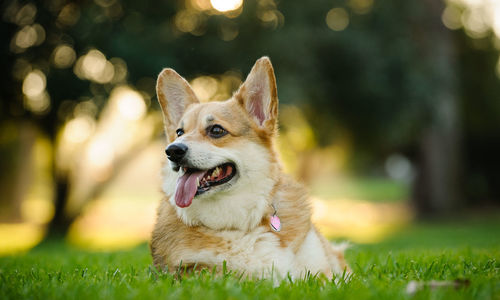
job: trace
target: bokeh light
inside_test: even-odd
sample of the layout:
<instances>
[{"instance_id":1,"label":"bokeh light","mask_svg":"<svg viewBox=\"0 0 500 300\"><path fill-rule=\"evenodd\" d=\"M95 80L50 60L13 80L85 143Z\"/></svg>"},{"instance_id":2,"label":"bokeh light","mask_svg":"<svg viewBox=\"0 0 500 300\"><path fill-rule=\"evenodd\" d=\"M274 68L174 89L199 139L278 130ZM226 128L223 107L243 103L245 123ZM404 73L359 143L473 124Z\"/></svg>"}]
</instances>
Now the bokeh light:
<instances>
[{"instance_id":1,"label":"bokeh light","mask_svg":"<svg viewBox=\"0 0 500 300\"><path fill-rule=\"evenodd\" d=\"M283 14L279 11L275 9L265 9L267 10L262 10L257 13L257 16L265 27L269 27L270 28L275 29L284 25L284 21L285 19Z\"/></svg>"},{"instance_id":2,"label":"bokeh light","mask_svg":"<svg viewBox=\"0 0 500 300\"><path fill-rule=\"evenodd\" d=\"M32 46L36 46L42 44L45 40L46 34L44 28L39 24L35 24L33 25L27 25L21 28L14 36L11 41L10 50L15 53L21 53Z\"/></svg>"},{"instance_id":3,"label":"bokeh light","mask_svg":"<svg viewBox=\"0 0 500 300\"><path fill-rule=\"evenodd\" d=\"M334 8L329 11L328 12L326 18L326 22L329 28L335 31L341 31L345 29L348 25L349 23L349 16L347 12L344 8Z\"/></svg>"},{"instance_id":4,"label":"bokeh light","mask_svg":"<svg viewBox=\"0 0 500 300\"><path fill-rule=\"evenodd\" d=\"M191 85L196 95L201 102L226 100L231 97L232 93L240 86L241 82L241 74L231 71L229 71L221 75L203 76L197 77L190 81L190 85Z\"/></svg>"},{"instance_id":5,"label":"bokeh light","mask_svg":"<svg viewBox=\"0 0 500 300\"><path fill-rule=\"evenodd\" d=\"M25 108L32 112L36 114L42 114L47 113L50 107L50 99L49 95L45 90L41 93L36 95L37 96L25 97L24 100L24 104Z\"/></svg>"},{"instance_id":6,"label":"bokeh light","mask_svg":"<svg viewBox=\"0 0 500 300\"><path fill-rule=\"evenodd\" d=\"M449 0L446 8L443 13L442 18L443 23L450 29L457 29L463 26L467 35L477 39L486 37L491 29L495 34L497 38L500 38L500 1L492 0Z\"/></svg>"},{"instance_id":7,"label":"bokeh light","mask_svg":"<svg viewBox=\"0 0 500 300\"><path fill-rule=\"evenodd\" d=\"M206 11L211 9L212 7L210 0L191 0L191 5L196 9L202 11Z\"/></svg>"},{"instance_id":8,"label":"bokeh light","mask_svg":"<svg viewBox=\"0 0 500 300\"><path fill-rule=\"evenodd\" d=\"M76 54L74 50L71 46L63 44L64 45L60 45L55 48L52 54L52 62L56 68L67 68L71 66L74 62L76 58Z\"/></svg>"},{"instance_id":9,"label":"bokeh light","mask_svg":"<svg viewBox=\"0 0 500 300\"><path fill-rule=\"evenodd\" d=\"M96 117L98 112L98 108L95 103L92 99L88 100L79 102L76 106L74 106L73 114L75 117L84 116L92 118Z\"/></svg>"},{"instance_id":10,"label":"bokeh light","mask_svg":"<svg viewBox=\"0 0 500 300\"><path fill-rule=\"evenodd\" d=\"M235 10L239 9L242 5L243 4L243 0L210 0L212 7L218 11L222 12L226 12Z\"/></svg>"},{"instance_id":11,"label":"bokeh light","mask_svg":"<svg viewBox=\"0 0 500 300\"><path fill-rule=\"evenodd\" d=\"M441 16L443 24L448 28L454 30L462 28L468 36L474 39L483 39L489 37L492 31L494 35L493 43L496 48L499 49L500 35L500 1L492 0L448 0L447 5ZM497 68L496 73L498 78L500 78L500 73Z\"/></svg>"},{"instance_id":12,"label":"bokeh light","mask_svg":"<svg viewBox=\"0 0 500 300\"><path fill-rule=\"evenodd\" d=\"M443 12L442 17L442 21L445 26L450 29L454 30L458 29L462 27L461 16L461 11L458 7L454 6L447 6Z\"/></svg>"},{"instance_id":13,"label":"bokeh light","mask_svg":"<svg viewBox=\"0 0 500 300\"><path fill-rule=\"evenodd\" d=\"M79 116L69 121L65 126L63 136L66 140L72 143L82 143L86 141L90 137L93 132L95 128L95 123L94 119L88 116Z\"/></svg>"},{"instance_id":14,"label":"bokeh light","mask_svg":"<svg viewBox=\"0 0 500 300\"><path fill-rule=\"evenodd\" d=\"M143 98L141 94L136 91L129 89L123 89L117 92L119 93L118 97L118 110L121 115L125 118L129 120L134 120L132 121L138 120L143 117L146 111L146 106Z\"/></svg>"},{"instance_id":15,"label":"bokeh light","mask_svg":"<svg viewBox=\"0 0 500 300\"><path fill-rule=\"evenodd\" d=\"M50 105L50 98L48 94L45 90L46 86L46 78L44 73L39 70L33 70L24 78L22 88L23 94L25 95L24 100L24 106L29 110L35 113L39 114L43 114L49 109Z\"/></svg>"},{"instance_id":16,"label":"bokeh light","mask_svg":"<svg viewBox=\"0 0 500 300\"><path fill-rule=\"evenodd\" d=\"M415 176L415 172L410 160L403 155L398 153L396 153L391 155L386 159L385 164L385 169L388 174L390 178L408 183L412 182Z\"/></svg>"},{"instance_id":17,"label":"bokeh light","mask_svg":"<svg viewBox=\"0 0 500 300\"><path fill-rule=\"evenodd\" d=\"M193 10L185 9L187 10L182 10L177 13L175 17L174 22L178 30L185 33L190 33L196 35L200 35L204 33L203 26L205 16L200 13Z\"/></svg>"},{"instance_id":18,"label":"bokeh light","mask_svg":"<svg viewBox=\"0 0 500 300\"><path fill-rule=\"evenodd\" d=\"M355 13L360 14L365 14L370 12L372 8L374 1L375 0L349 0L348 4Z\"/></svg>"},{"instance_id":19,"label":"bokeh light","mask_svg":"<svg viewBox=\"0 0 500 300\"><path fill-rule=\"evenodd\" d=\"M46 78L44 74L44 73L39 70L35 70L31 72L30 72L25 78L23 82L22 90L24 94L28 97L34 97L38 96L45 90L46 86Z\"/></svg>"},{"instance_id":20,"label":"bokeh light","mask_svg":"<svg viewBox=\"0 0 500 300\"><path fill-rule=\"evenodd\" d=\"M461 20L463 24L468 35L474 38L482 38L487 35L490 28L486 21L485 16L480 9L467 9L462 15Z\"/></svg>"},{"instance_id":21,"label":"bokeh light","mask_svg":"<svg viewBox=\"0 0 500 300\"><path fill-rule=\"evenodd\" d=\"M115 72L113 64L107 60L103 53L95 49L91 49L87 54L80 57L77 61L74 67L74 71L77 76L82 79L87 79L101 84L110 82L114 78Z\"/></svg>"},{"instance_id":22,"label":"bokeh light","mask_svg":"<svg viewBox=\"0 0 500 300\"><path fill-rule=\"evenodd\" d=\"M110 59L110 61L112 64L114 68L114 76L111 82L116 84L125 82L128 74L127 66L126 62L123 59L115 57Z\"/></svg>"},{"instance_id":23,"label":"bokeh light","mask_svg":"<svg viewBox=\"0 0 500 300\"><path fill-rule=\"evenodd\" d=\"M208 76L201 76L192 80L190 83L196 95L201 102L207 102L212 99L212 98L216 93L218 89L218 82L215 78Z\"/></svg>"},{"instance_id":24,"label":"bokeh light","mask_svg":"<svg viewBox=\"0 0 500 300\"><path fill-rule=\"evenodd\" d=\"M25 26L16 34L15 39L15 43L18 47L23 48L28 48L34 45L37 39L37 34L35 29L31 26Z\"/></svg>"},{"instance_id":25,"label":"bokeh light","mask_svg":"<svg viewBox=\"0 0 500 300\"><path fill-rule=\"evenodd\" d=\"M35 5L32 3L27 3L21 8L19 10L15 16L15 23L19 26L23 26L32 24L34 21L37 13L37 9Z\"/></svg>"},{"instance_id":26,"label":"bokeh light","mask_svg":"<svg viewBox=\"0 0 500 300\"><path fill-rule=\"evenodd\" d=\"M77 4L73 3L67 3L61 10L57 18L57 24L60 26L71 26L75 25L78 21L80 17L80 10Z\"/></svg>"}]
</instances>

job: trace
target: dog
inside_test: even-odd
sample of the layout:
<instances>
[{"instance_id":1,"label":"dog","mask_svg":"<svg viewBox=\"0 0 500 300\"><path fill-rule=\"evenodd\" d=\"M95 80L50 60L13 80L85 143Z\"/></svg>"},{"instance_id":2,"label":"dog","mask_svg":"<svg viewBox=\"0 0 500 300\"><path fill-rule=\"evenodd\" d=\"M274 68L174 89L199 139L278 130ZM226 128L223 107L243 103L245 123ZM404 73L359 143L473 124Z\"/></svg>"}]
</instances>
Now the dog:
<instances>
[{"instance_id":1,"label":"dog","mask_svg":"<svg viewBox=\"0 0 500 300\"><path fill-rule=\"evenodd\" d=\"M164 127L168 145L165 151L169 160L163 170L163 186L164 198L159 207L150 245L154 266L164 270L215 268L219 272L224 268L244 273L253 277L268 278L275 276L282 278L302 278L308 274L323 274L330 278L351 272L344 258L344 247L332 245L318 231L311 221L311 207L305 188L283 172L275 147L275 140L277 135L278 101L276 81L272 65L268 57L261 57L254 65L245 81L231 98L225 101L200 103L188 82L172 69L166 68L159 74L156 89L164 120Z\"/></svg>"}]
</instances>

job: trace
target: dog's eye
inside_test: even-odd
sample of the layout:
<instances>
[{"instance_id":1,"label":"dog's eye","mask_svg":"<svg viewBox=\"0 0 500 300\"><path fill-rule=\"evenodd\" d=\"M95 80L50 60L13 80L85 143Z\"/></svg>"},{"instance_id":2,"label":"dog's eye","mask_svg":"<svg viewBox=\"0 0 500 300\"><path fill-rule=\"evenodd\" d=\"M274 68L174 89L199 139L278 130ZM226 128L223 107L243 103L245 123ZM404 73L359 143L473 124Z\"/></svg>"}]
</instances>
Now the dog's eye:
<instances>
[{"instance_id":1,"label":"dog's eye","mask_svg":"<svg viewBox=\"0 0 500 300\"><path fill-rule=\"evenodd\" d=\"M227 134L228 133L222 126L218 125L212 125L207 128L208 135L214 138L219 138Z\"/></svg>"},{"instance_id":2,"label":"dog's eye","mask_svg":"<svg viewBox=\"0 0 500 300\"><path fill-rule=\"evenodd\" d=\"M176 133L178 137L182 136L184 134L184 130L181 128L180 128L176 130Z\"/></svg>"}]
</instances>

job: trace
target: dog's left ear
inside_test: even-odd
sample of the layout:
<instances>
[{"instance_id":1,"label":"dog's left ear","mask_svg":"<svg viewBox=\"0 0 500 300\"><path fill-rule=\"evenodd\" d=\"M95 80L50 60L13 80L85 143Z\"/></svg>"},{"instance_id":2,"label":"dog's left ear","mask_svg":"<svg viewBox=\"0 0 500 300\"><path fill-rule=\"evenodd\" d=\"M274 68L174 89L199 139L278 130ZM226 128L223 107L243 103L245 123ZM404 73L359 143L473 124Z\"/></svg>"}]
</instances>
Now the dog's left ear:
<instances>
[{"instance_id":1,"label":"dog's left ear","mask_svg":"<svg viewBox=\"0 0 500 300\"><path fill-rule=\"evenodd\" d=\"M163 114L164 119L165 131L168 139L173 140L176 136L175 132L182 116L189 105L199 103L199 102L194 92L189 84L185 79L172 69L166 68L159 74L156 89L158 98Z\"/></svg>"},{"instance_id":2,"label":"dog's left ear","mask_svg":"<svg viewBox=\"0 0 500 300\"><path fill-rule=\"evenodd\" d=\"M276 127L278 112L278 102L276 82L273 68L269 58L267 57L263 57L257 60L245 81L234 96L240 104L244 107L247 112L260 128L264 128L273 133Z\"/></svg>"}]
</instances>

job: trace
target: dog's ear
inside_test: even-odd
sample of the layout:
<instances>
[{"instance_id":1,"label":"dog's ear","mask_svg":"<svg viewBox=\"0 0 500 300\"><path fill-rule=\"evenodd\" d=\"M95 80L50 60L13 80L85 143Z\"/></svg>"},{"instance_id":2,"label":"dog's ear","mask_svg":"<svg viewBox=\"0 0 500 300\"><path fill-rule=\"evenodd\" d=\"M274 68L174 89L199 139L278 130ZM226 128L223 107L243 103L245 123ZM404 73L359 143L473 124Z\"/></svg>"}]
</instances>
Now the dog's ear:
<instances>
[{"instance_id":1,"label":"dog's ear","mask_svg":"<svg viewBox=\"0 0 500 300\"><path fill-rule=\"evenodd\" d=\"M278 109L278 102L276 81L272 65L268 57L263 57L257 60L245 81L234 96L260 128L264 128L273 133L276 128Z\"/></svg>"},{"instance_id":2,"label":"dog's ear","mask_svg":"<svg viewBox=\"0 0 500 300\"><path fill-rule=\"evenodd\" d=\"M175 137L175 131L182 116L189 105L195 103L199 103L199 102L194 92L188 82L176 72L172 69L166 67L159 75L157 81L156 90L158 98L163 114L166 134L169 139Z\"/></svg>"}]
</instances>

